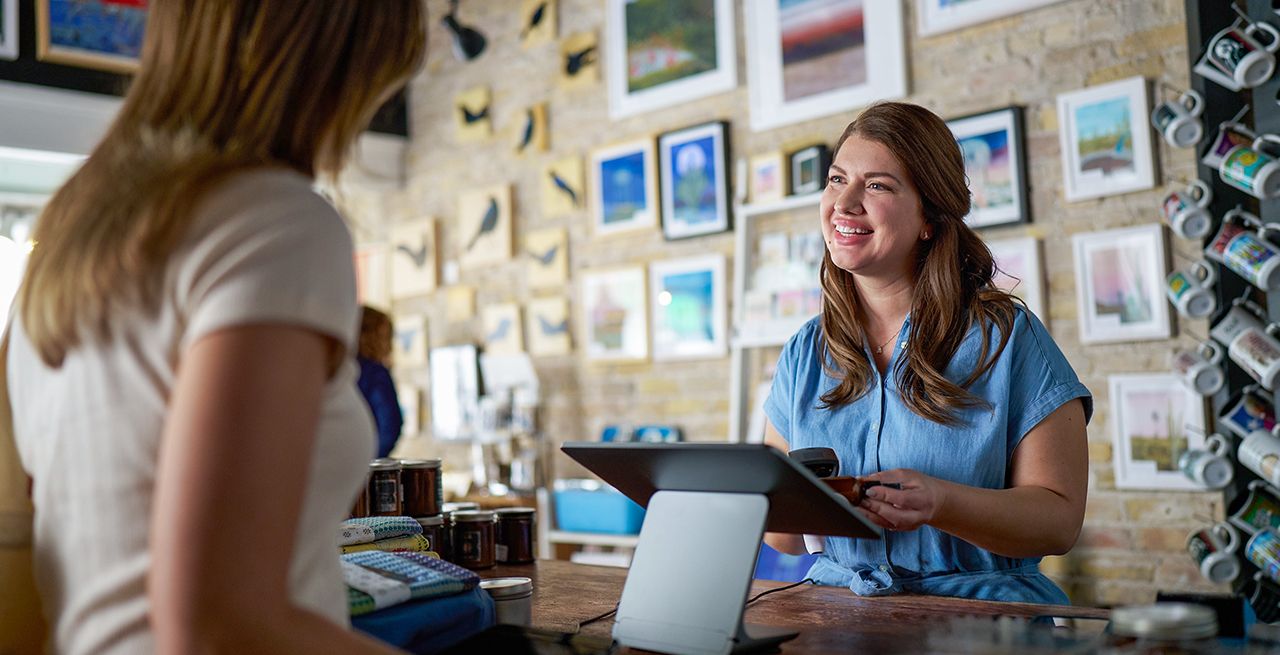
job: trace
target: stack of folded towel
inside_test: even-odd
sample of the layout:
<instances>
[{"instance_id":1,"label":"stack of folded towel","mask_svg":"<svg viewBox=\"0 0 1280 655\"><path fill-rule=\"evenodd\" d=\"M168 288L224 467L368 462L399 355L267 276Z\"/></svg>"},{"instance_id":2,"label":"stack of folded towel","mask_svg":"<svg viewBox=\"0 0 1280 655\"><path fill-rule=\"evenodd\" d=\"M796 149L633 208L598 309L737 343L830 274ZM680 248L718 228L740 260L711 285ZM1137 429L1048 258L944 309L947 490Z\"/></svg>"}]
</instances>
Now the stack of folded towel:
<instances>
[{"instance_id":1,"label":"stack of folded towel","mask_svg":"<svg viewBox=\"0 0 1280 655\"><path fill-rule=\"evenodd\" d=\"M351 616L358 616L415 599L431 598L458 594L475 588L479 583L479 576L473 572L443 560L419 553L367 551L341 555L344 579L348 587L348 595Z\"/></svg>"},{"instance_id":2,"label":"stack of folded towel","mask_svg":"<svg viewBox=\"0 0 1280 655\"><path fill-rule=\"evenodd\" d=\"M422 534L421 525L411 517L401 516L371 517L349 519L340 525L339 544L343 553L351 553L365 551L413 552L427 553L435 549Z\"/></svg>"}]
</instances>

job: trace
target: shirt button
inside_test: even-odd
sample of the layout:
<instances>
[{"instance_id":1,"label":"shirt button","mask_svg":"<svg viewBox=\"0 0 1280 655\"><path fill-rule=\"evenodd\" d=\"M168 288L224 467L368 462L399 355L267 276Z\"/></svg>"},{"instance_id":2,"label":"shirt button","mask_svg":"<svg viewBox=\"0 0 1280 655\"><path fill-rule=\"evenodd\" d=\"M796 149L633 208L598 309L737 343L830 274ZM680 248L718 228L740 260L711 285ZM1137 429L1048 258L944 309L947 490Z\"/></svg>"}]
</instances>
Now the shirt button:
<instances>
[{"instance_id":1,"label":"shirt button","mask_svg":"<svg viewBox=\"0 0 1280 655\"><path fill-rule=\"evenodd\" d=\"M884 565L883 564L878 567L881 572L886 572L886 574L889 570L889 567L886 565Z\"/></svg>"}]
</instances>

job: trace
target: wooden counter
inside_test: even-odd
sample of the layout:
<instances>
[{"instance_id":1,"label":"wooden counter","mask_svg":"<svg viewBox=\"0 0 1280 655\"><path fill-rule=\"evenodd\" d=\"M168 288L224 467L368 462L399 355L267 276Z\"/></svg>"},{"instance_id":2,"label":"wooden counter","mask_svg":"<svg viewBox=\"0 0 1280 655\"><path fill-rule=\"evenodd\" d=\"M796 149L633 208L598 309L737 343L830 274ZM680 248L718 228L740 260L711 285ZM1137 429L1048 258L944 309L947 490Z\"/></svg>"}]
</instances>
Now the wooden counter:
<instances>
[{"instance_id":1,"label":"wooden counter","mask_svg":"<svg viewBox=\"0 0 1280 655\"><path fill-rule=\"evenodd\" d=\"M1109 611L1089 608L980 601L932 596L912 596L858 597L846 588L806 585L769 595L748 606L744 619L749 623L792 628L801 632L797 638L782 645L783 653L920 652L928 649L929 639L949 634L948 619L963 616L998 616L1029 617L1044 615L1084 618L1107 618ZM627 571L623 569L582 565L553 560L543 560L531 565L502 565L481 573L482 577L524 576L534 579L533 626L572 633L580 622L611 610L619 600ZM612 618L583 627L582 633L608 638L612 629ZM753 584L751 595L785 584L759 581Z\"/></svg>"}]
</instances>

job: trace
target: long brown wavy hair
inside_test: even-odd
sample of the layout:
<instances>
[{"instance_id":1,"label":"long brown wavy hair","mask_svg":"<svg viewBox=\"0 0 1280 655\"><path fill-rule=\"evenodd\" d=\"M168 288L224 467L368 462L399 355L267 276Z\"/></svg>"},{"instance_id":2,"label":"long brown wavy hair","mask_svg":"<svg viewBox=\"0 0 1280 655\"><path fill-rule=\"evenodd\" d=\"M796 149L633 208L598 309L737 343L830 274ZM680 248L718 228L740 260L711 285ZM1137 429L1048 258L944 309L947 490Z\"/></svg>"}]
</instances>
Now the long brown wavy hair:
<instances>
[{"instance_id":1,"label":"long brown wavy hair","mask_svg":"<svg viewBox=\"0 0 1280 655\"><path fill-rule=\"evenodd\" d=\"M917 415L944 425L959 425L958 410L989 405L967 389L991 369L1007 344L1016 314L1015 298L993 286L994 258L983 241L962 220L970 209L970 198L960 146L943 120L925 108L907 103L888 102L872 105L846 127L836 144L836 153L851 135L879 143L896 155L920 196L925 221L933 238L918 242L913 280L914 288L911 310L911 346L894 368L898 390L907 406ZM822 333L818 347L825 371L840 383L821 397L823 408L833 408L848 404L868 391L874 366L865 352L869 342L861 321L864 314L852 274L834 265L828 251L820 268L823 292ZM973 324L981 326L982 347L977 366L958 384L943 374ZM992 352L989 346L992 327L1000 331L998 347Z\"/></svg>"},{"instance_id":2,"label":"long brown wavy hair","mask_svg":"<svg viewBox=\"0 0 1280 655\"><path fill-rule=\"evenodd\" d=\"M80 170L53 197L34 228L34 247L19 295L21 320L43 362L55 368L90 334L109 340L113 312L138 309L152 313L158 308L164 263L186 233L198 202L211 189L235 172L260 167L287 167L312 178L318 172L337 175L350 148L382 102L406 82L419 67L427 49L424 0L152 0L139 72L113 125Z\"/></svg>"},{"instance_id":3,"label":"long brown wavy hair","mask_svg":"<svg viewBox=\"0 0 1280 655\"><path fill-rule=\"evenodd\" d=\"M387 367L391 367L391 355L393 347L393 326L389 316L386 313L364 304L361 315L361 326L358 344L358 352L359 356L378 362Z\"/></svg>"}]
</instances>

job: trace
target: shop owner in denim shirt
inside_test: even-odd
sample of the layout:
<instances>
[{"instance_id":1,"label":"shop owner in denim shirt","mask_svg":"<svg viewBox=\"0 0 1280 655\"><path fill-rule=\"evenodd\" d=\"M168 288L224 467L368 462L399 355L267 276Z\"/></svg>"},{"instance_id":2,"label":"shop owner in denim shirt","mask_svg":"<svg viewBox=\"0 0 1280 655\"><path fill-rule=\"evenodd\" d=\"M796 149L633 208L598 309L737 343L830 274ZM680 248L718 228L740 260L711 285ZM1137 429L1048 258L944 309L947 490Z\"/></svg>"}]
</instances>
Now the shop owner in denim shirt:
<instances>
[{"instance_id":1,"label":"shop owner in denim shirt","mask_svg":"<svg viewBox=\"0 0 1280 655\"><path fill-rule=\"evenodd\" d=\"M946 123L922 106L884 102L866 109L840 136L819 210L827 251L822 267L823 312L797 332L783 348L767 403L766 442L780 448L830 447L839 456L841 473L888 484L868 488L857 509L884 530L882 541L830 537L808 576L821 584L848 586L857 594L919 593L1004 601L1067 603L1065 594L1037 570L1041 556L1065 553L1075 544L1083 521L1087 481L1086 427L1093 400L1039 320L1016 299L993 286L994 263L988 248L962 220L971 207L962 154ZM800 535L768 534L765 541L782 552L800 553L806 549Z\"/></svg>"}]
</instances>

